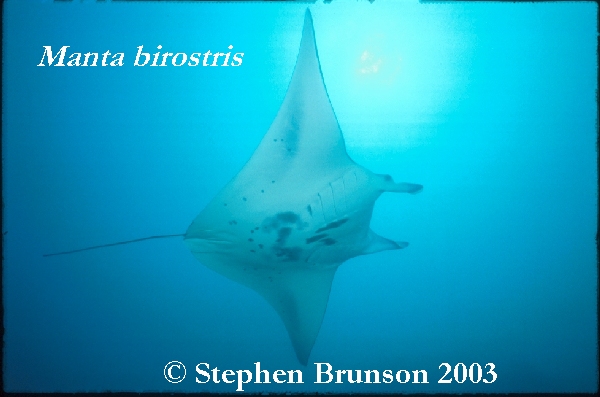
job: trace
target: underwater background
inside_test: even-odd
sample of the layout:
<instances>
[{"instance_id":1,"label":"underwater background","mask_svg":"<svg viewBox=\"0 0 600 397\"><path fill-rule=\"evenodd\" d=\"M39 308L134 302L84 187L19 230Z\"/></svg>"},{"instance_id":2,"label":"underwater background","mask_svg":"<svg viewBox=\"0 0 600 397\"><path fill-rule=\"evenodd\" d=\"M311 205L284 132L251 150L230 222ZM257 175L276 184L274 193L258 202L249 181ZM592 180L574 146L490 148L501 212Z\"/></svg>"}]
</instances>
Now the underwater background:
<instances>
[{"instance_id":1,"label":"underwater background","mask_svg":"<svg viewBox=\"0 0 600 397\"><path fill-rule=\"evenodd\" d=\"M252 369L259 360L263 369L303 369L304 384L247 384L244 391L340 392L591 392L597 389L597 133L597 5L593 3L420 3L413 1L338 2L310 4L323 77L352 159L374 172L391 174L395 180L423 184L425 190L417 196L385 194L376 203L371 225L381 235L410 243L409 248L350 259L337 270L325 317L307 367L300 366L280 317L258 294L206 268L194 258L180 238L153 240L54 257L45 254L161 234L183 234L193 219L247 161L269 127L283 100L296 60L306 4L273 3L107 2L12 1L4 2L2 80L4 385L6 391L235 391L235 384L195 383L195 365L204 362L223 370ZM314 384L314 362L329 362L334 369L427 370L429 384ZM147 52L216 52L244 52L240 67L133 67L139 45ZM55 50L67 44L70 52L125 52L123 67L37 67L48 44ZM496 382L437 384L444 373L441 363L495 363ZM173 359L187 365L187 379L175 385L166 381L162 369Z\"/></svg>"}]
</instances>

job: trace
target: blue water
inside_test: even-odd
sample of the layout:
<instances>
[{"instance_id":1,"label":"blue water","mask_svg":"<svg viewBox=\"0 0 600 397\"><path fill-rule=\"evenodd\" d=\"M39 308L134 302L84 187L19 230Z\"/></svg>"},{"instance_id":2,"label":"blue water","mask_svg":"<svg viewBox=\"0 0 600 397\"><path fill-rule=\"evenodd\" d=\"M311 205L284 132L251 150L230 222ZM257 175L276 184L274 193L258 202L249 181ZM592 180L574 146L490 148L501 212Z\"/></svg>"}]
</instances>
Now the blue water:
<instances>
[{"instance_id":1,"label":"blue water","mask_svg":"<svg viewBox=\"0 0 600 397\"><path fill-rule=\"evenodd\" d=\"M247 161L277 113L294 68L306 4L226 4L6 1L3 24L3 216L4 386L8 391L235 391L235 384L195 383L194 365L205 362L220 369L251 369L258 360L264 369L304 370L304 384L247 384L247 391L392 392L591 392L597 388L597 276L596 27L596 3L431 4L367 1L310 5L324 79L352 159L374 172L391 174L395 180L424 184L420 195L383 194L375 207L371 228L384 236L410 242L409 248L354 258L338 268L326 314L307 368L299 365L281 319L258 294L207 269L193 257L180 239L155 240L45 259L43 254L160 234L184 233L190 222ZM150 53L160 44L168 52L236 51L245 53L241 67L132 67L138 45ZM315 384L315 362L329 362L334 369L427 370L429 384ZM125 52L123 67L37 67L46 44L56 49L69 44L69 52ZM495 363L496 382L439 384L441 363ZM163 377L163 367L174 359L187 365L187 378L173 385Z\"/></svg>"}]
</instances>

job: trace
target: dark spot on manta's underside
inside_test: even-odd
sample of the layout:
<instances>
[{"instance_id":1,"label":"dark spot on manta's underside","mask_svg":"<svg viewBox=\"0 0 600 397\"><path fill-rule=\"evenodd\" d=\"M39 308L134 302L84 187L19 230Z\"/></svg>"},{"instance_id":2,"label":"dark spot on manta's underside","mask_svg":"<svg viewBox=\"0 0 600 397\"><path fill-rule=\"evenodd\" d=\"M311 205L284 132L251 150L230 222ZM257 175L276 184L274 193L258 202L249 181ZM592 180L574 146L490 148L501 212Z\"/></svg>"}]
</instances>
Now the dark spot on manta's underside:
<instances>
[{"instance_id":1,"label":"dark spot on manta's underside","mask_svg":"<svg viewBox=\"0 0 600 397\"><path fill-rule=\"evenodd\" d=\"M276 231L277 237L275 241L270 247L271 252L278 258L283 261L289 262L294 261L299 261L303 250L299 247L292 247L286 246L294 229L301 230L308 224L303 223L299 215L290 211L280 212L271 217L265 218L262 224L262 231L265 233L269 233L272 231ZM259 248L263 248L263 246L259 244Z\"/></svg>"},{"instance_id":2,"label":"dark spot on manta's underside","mask_svg":"<svg viewBox=\"0 0 600 397\"><path fill-rule=\"evenodd\" d=\"M319 240L325 237L327 237L327 234L318 234L306 239L306 244L309 244Z\"/></svg>"},{"instance_id":3,"label":"dark spot on manta's underside","mask_svg":"<svg viewBox=\"0 0 600 397\"><path fill-rule=\"evenodd\" d=\"M312 214L312 209L311 205L308 205L306 208L310 215L312 216L313 212Z\"/></svg>"},{"instance_id":4,"label":"dark spot on manta's underside","mask_svg":"<svg viewBox=\"0 0 600 397\"><path fill-rule=\"evenodd\" d=\"M286 242L292 231L292 228L288 227L283 227L278 230L278 238L276 241L278 244L285 245Z\"/></svg>"},{"instance_id":5,"label":"dark spot on manta's underside","mask_svg":"<svg viewBox=\"0 0 600 397\"><path fill-rule=\"evenodd\" d=\"M296 214L290 211L286 212L278 213L276 216L277 219L283 222L290 223L295 223L299 220L299 216Z\"/></svg>"},{"instance_id":6,"label":"dark spot on manta's underside","mask_svg":"<svg viewBox=\"0 0 600 397\"><path fill-rule=\"evenodd\" d=\"M298 261L301 255L302 251L301 247L287 247L273 246L273 251L276 256L285 260L286 261Z\"/></svg>"},{"instance_id":7,"label":"dark spot on manta's underside","mask_svg":"<svg viewBox=\"0 0 600 397\"><path fill-rule=\"evenodd\" d=\"M323 243L328 246L332 245L336 243L336 240L335 240L331 238L326 238L322 240Z\"/></svg>"},{"instance_id":8,"label":"dark spot on manta's underside","mask_svg":"<svg viewBox=\"0 0 600 397\"><path fill-rule=\"evenodd\" d=\"M305 225L301 220L299 216L293 212L288 211L286 212L281 212L272 217L265 218L262 223L262 228L263 232L269 233L274 230L278 230L282 227L289 225L295 225L296 229L301 230Z\"/></svg>"},{"instance_id":9,"label":"dark spot on manta's underside","mask_svg":"<svg viewBox=\"0 0 600 397\"><path fill-rule=\"evenodd\" d=\"M325 226L316 230L316 233L318 233L331 229L339 227L348 221L348 218L344 218L337 221L331 222Z\"/></svg>"}]
</instances>

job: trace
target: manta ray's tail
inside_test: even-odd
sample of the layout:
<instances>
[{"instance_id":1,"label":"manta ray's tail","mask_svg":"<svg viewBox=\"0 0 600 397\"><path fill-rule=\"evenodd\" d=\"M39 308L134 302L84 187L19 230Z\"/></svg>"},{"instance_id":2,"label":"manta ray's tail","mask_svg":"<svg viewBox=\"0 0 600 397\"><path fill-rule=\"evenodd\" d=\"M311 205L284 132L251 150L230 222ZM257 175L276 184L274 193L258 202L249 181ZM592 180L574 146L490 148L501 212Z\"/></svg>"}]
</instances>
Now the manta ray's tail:
<instances>
[{"instance_id":1,"label":"manta ray's tail","mask_svg":"<svg viewBox=\"0 0 600 397\"><path fill-rule=\"evenodd\" d=\"M185 234L172 234L168 235L163 235L153 236L124 241L112 243L83 248L79 249L48 254L44 254L43 257L71 254L73 253L95 249L108 247L113 246L126 244L138 242L146 240L163 238L180 237L186 236Z\"/></svg>"}]
</instances>

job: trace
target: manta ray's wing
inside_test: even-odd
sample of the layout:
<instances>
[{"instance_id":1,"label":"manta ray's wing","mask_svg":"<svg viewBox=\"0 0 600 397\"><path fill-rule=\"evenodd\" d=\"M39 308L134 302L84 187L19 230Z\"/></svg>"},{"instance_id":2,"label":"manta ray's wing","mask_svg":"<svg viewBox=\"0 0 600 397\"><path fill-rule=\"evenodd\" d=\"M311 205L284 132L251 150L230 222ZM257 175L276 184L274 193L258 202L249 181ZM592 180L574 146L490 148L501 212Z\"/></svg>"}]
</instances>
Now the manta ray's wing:
<instances>
[{"instance_id":1,"label":"manta ray's wing","mask_svg":"<svg viewBox=\"0 0 600 397\"><path fill-rule=\"evenodd\" d=\"M338 263L329 267L321 267L317 269L298 268L282 273L276 285L268 288L256 288L261 294L275 309L283 321L290 337L299 362L303 365L307 365L308 359L319 332L325 313L334 276Z\"/></svg>"},{"instance_id":2,"label":"manta ray's wing","mask_svg":"<svg viewBox=\"0 0 600 397\"><path fill-rule=\"evenodd\" d=\"M277 311L287 330L298 359L302 365L306 365L311 351L318 335L325 312L335 272L339 264L329 264L325 266L316 265L311 267L299 266L266 266L262 263L253 261L251 256L233 263L230 259L220 254L202 254L194 251L194 239L186 241L197 258L208 267L231 279L256 291Z\"/></svg>"},{"instance_id":3,"label":"manta ray's wing","mask_svg":"<svg viewBox=\"0 0 600 397\"><path fill-rule=\"evenodd\" d=\"M305 16L301 42L296 65L285 97L281 107L271 126L253 155L238 176L239 180L258 173L269 183L274 180L278 182L282 176L293 175L295 186L302 186L304 182L314 183L314 178L326 178L330 173L355 164L347 155L344 140L326 90L320 68L311 13L307 8Z\"/></svg>"}]
</instances>

